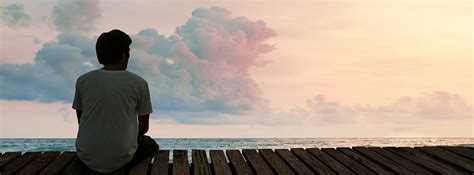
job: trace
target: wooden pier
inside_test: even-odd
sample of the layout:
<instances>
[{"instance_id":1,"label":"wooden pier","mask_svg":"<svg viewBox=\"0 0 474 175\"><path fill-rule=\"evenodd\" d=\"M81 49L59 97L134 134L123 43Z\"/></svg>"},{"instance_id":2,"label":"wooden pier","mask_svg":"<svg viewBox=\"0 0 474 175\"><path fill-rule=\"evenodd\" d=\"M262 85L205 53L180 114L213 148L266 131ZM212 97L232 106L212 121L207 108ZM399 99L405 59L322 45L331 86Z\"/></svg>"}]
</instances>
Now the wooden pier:
<instances>
[{"instance_id":1,"label":"wooden pier","mask_svg":"<svg viewBox=\"0 0 474 175\"><path fill-rule=\"evenodd\" d=\"M161 150L130 168L123 168L108 174L131 174L186 175L190 174L201 175L229 175L233 174L242 175L249 175L253 174L262 175L279 174L283 175L344 174L361 174L365 175L378 174L474 174L474 148L447 146L438 146L434 147L383 147L321 148L266 149L220 150L192 150L190 153L192 157L192 163L188 162L188 150ZM79 162L75 152L28 152L24 153L16 152L0 153L0 171L1 175L20 174L38 174L43 175L66 174L97 174ZM172 162L169 158L172 153ZM208 159L207 152L210 158Z\"/></svg>"}]
</instances>

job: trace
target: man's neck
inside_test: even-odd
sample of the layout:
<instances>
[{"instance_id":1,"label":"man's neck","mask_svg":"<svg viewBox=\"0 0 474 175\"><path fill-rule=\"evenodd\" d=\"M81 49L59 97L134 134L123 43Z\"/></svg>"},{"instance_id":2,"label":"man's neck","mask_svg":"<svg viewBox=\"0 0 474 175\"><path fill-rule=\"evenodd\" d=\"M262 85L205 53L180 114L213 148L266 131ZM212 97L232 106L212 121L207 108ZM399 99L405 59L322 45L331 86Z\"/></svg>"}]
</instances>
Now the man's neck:
<instances>
[{"instance_id":1,"label":"man's neck","mask_svg":"<svg viewBox=\"0 0 474 175\"><path fill-rule=\"evenodd\" d=\"M102 69L110 71L122 71L126 69L127 68L123 68L125 67L119 64L106 64L108 65L104 65L104 67Z\"/></svg>"}]
</instances>

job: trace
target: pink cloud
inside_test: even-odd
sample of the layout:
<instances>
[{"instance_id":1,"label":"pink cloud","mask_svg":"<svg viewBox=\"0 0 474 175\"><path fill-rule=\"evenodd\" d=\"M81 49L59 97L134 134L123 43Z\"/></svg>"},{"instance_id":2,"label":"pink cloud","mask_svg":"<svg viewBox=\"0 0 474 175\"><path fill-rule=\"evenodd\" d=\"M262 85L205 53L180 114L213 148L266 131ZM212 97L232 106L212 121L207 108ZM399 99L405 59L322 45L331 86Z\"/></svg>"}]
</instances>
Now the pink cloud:
<instances>
[{"instance_id":1,"label":"pink cloud","mask_svg":"<svg viewBox=\"0 0 474 175\"><path fill-rule=\"evenodd\" d=\"M453 119L472 118L473 112L472 105L468 103L465 99L458 95L443 91L435 91L433 92L424 94L423 96L415 97L402 97L397 99L393 102L387 105L380 106L376 108L368 110L369 114L373 115L389 117L412 117L416 118L437 119Z\"/></svg>"}]
</instances>

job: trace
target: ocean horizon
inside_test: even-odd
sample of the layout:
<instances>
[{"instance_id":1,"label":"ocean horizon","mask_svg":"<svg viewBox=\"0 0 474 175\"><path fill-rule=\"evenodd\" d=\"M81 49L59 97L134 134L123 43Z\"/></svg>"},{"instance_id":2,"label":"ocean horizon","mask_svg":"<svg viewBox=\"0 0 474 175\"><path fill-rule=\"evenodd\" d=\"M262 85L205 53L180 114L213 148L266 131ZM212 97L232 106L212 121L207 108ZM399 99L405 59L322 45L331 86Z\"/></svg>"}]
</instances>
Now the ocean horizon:
<instances>
[{"instance_id":1,"label":"ocean horizon","mask_svg":"<svg viewBox=\"0 0 474 175\"><path fill-rule=\"evenodd\" d=\"M430 146L459 146L474 147L474 137L462 137L458 138L448 137L416 137L410 138L395 137L391 138L153 138L160 145L160 149L171 150L185 150L200 149L204 150L221 149L225 150L234 149L278 149L301 148L315 148L338 147L355 147L359 146L368 147L407 147ZM56 151L75 151L75 138L0 138L0 152L33 152Z\"/></svg>"}]
</instances>

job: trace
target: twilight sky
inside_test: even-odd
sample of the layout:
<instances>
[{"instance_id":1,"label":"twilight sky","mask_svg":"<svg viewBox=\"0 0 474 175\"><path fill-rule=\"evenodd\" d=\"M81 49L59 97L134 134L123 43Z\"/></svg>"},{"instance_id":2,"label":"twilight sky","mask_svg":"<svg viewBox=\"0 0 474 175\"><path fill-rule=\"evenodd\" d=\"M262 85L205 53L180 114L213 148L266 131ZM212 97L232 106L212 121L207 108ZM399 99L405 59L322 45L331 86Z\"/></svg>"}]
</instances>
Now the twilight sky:
<instances>
[{"instance_id":1,"label":"twilight sky","mask_svg":"<svg viewBox=\"0 0 474 175\"><path fill-rule=\"evenodd\" d=\"M142 76L149 82L154 110L149 133L152 137L453 137L473 137L473 63L472 46L473 36L472 1L450 0L358 0L334 1L312 0L286 1L282 0L242 1L221 0L207 1L168 0L164 1L139 0L135 1L118 0L67 0L17 1L8 0L0 2L0 138L19 137L76 137L77 120L71 106L76 78L85 72L99 68L94 49L97 37L102 32L117 28L129 34L133 39L129 70Z\"/></svg>"}]
</instances>

